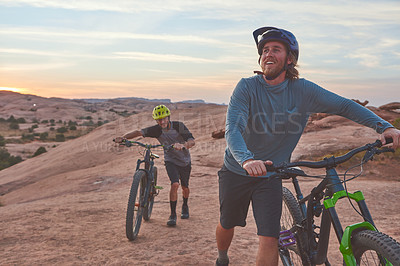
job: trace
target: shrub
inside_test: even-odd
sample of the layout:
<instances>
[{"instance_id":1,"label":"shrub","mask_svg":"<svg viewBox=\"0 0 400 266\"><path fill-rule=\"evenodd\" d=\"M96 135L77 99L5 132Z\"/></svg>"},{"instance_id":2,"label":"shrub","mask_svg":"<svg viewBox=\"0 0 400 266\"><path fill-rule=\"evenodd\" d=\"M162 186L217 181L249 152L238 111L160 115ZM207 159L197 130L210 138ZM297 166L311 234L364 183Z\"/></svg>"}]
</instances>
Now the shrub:
<instances>
[{"instance_id":1,"label":"shrub","mask_svg":"<svg viewBox=\"0 0 400 266\"><path fill-rule=\"evenodd\" d=\"M69 120L68 122L68 126L76 126L77 124L77 122Z\"/></svg>"},{"instance_id":2,"label":"shrub","mask_svg":"<svg viewBox=\"0 0 400 266\"><path fill-rule=\"evenodd\" d=\"M0 170L4 169L18 163L22 161L22 158L19 156L11 156L9 152L4 148L0 148Z\"/></svg>"},{"instance_id":3,"label":"shrub","mask_svg":"<svg viewBox=\"0 0 400 266\"><path fill-rule=\"evenodd\" d=\"M43 153L47 152L48 151L44 148L46 147L40 146L42 147L39 147L33 155L33 157L37 156Z\"/></svg>"},{"instance_id":4,"label":"shrub","mask_svg":"<svg viewBox=\"0 0 400 266\"><path fill-rule=\"evenodd\" d=\"M17 121L15 122L20 123L26 123L26 120L23 118L19 118L15 120Z\"/></svg>"},{"instance_id":5,"label":"shrub","mask_svg":"<svg viewBox=\"0 0 400 266\"><path fill-rule=\"evenodd\" d=\"M73 125L68 128L71 130L77 130L77 127L74 125Z\"/></svg>"},{"instance_id":6,"label":"shrub","mask_svg":"<svg viewBox=\"0 0 400 266\"><path fill-rule=\"evenodd\" d=\"M68 128L64 127L61 127L57 129L57 132L60 133L64 133L68 131Z\"/></svg>"},{"instance_id":7,"label":"shrub","mask_svg":"<svg viewBox=\"0 0 400 266\"><path fill-rule=\"evenodd\" d=\"M12 122L10 123L17 122L17 120L13 117L15 116L11 115L7 120L7 122Z\"/></svg>"},{"instance_id":8,"label":"shrub","mask_svg":"<svg viewBox=\"0 0 400 266\"><path fill-rule=\"evenodd\" d=\"M17 130L19 129L19 124L16 122L11 122L9 126L10 129Z\"/></svg>"},{"instance_id":9,"label":"shrub","mask_svg":"<svg viewBox=\"0 0 400 266\"><path fill-rule=\"evenodd\" d=\"M6 142L5 143L5 138L4 137L0 135L0 146L5 146Z\"/></svg>"},{"instance_id":10,"label":"shrub","mask_svg":"<svg viewBox=\"0 0 400 266\"><path fill-rule=\"evenodd\" d=\"M398 118L393 122L393 126L398 129L400 129L400 118Z\"/></svg>"},{"instance_id":11,"label":"shrub","mask_svg":"<svg viewBox=\"0 0 400 266\"><path fill-rule=\"evenodd\" d=\"M46 140L48 137L48 133L46 132L44 132L39 135L40 140Z\"/></svg>"},{"instance_id":12,"label":"shrub","mask_svg":"<svg viewBox=\"0 0 400 266\"><path fill-rule=\"evenodd\" d=\"M26 140L33 141L34 139L34 135L32 134L22 134L21 138L24 140Z\"/></svg>"},{"instance_id":13,"label":"shrub","mask_svg":"<svg viewBox=\"0 0 400 266\"><path fill-rule=\"evenodd\" d=\"M56 134L55 141L60 142L64 142L65 141L65 137L64 134Z\"/></svg>"}]
</instances>

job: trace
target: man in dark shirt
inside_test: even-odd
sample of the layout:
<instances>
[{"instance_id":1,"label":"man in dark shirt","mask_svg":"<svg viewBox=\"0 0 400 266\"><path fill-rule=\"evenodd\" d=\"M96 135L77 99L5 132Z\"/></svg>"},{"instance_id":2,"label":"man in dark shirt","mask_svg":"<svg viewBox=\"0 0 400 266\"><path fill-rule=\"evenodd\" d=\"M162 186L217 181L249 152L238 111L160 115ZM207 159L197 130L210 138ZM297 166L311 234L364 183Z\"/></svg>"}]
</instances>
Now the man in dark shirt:
<instances>
[{"instance_id":1,"label":"man in dark shirt","mask_svg":"<svg viewBox=\"0 0 400 266\"><path fill-rule=\"evenodd\" d=\"M195 145L194 137L188 129L182 122L174 121L170 121L170 110L164 105L159 105L154 108L152 117L156 120L157 124L156 125L139 130L135 130L127 133L122 136L115 139L116 142L121 142L125 139L131 139L139 136L157 138L160 143L164 145L172 145L174 149L164 150L164 158L166 170L171 181L171 185L169 197L170 199L171 214L167 222L167 226L175 226L177 217L176 210L179 184L181 183L182 188L183 200L181 219L189 219L189 213L188 203L189 193L189 181L191 169L191 159L189 149Z\"/></svg>"}]
</instances>

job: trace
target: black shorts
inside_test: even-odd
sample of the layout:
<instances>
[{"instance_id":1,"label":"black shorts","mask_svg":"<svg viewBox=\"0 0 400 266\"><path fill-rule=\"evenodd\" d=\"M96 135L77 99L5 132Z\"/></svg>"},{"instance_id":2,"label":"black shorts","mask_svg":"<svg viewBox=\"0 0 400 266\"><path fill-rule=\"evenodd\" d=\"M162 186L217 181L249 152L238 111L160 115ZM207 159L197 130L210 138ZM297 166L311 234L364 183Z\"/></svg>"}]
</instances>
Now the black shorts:
<instances>
[{"instance_id":1,"label":"black shorts","mask_svg":"<svg viewBox=\"0 0 400 266\"><path fill-rule=\"evenodd\" d=\"M171 182L171 184L180 182L182 187L189 187L189 181L191 170L191 163L185 166L179 166L171 162L165 161L165 165L167 173Z\"/></svg>"},{"instance_id":2,"label":"black shorts","mask_svg":"<svg viewBox=\"0 0 400 266\"><path fill-rule=\"evenodd\" d=\"M238 226L246 226L246 220L250 202L252 202L253 215L256 223L258 235L278 238L280 230L280 219L282 211L282 183L281 179L273 179L253 177L249 177L236 174L229 171L224 165L218 173L219 177L219 190L220 212L220 223L223 228L228 229Z\"/></svg>"}]
</instances>

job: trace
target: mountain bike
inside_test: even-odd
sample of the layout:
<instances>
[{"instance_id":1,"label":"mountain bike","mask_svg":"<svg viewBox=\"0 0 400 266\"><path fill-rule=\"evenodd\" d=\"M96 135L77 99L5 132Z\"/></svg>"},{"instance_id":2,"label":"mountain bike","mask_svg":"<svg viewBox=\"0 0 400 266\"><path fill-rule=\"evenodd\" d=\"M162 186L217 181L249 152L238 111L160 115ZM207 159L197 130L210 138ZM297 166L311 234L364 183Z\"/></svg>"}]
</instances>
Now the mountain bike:
<instances>
[{"instance_id":1,"label":"mountain bike","mask_svg":"<svg viewBox=\"0 0 400 266\"><path fill-rule=\"evenodd\" d=\"M317 162L304 161L268 166L266 170L275 172L270 178L291 179L296 197L292 193L289 189L283 186L283 207L281 221L281 232L279 240L279 254L283 265L314 265L321 264L330 265L327 256L331 224L333 227L340 245L339 249L343 257L344 265L400 265L400 244L389 236L378 231L367 207L363 193L359 191L349 193L345 183L361 175L362 171L346 179L348 169L343 175L343 180L341 180L335 168L339 165L347 161L355 155L365 151L365 155L358 166L361 166L371 160L376 155L386 152L394 152L394 150L382 146L381 140L377 141L352 150L342 156L337 157L333 156ZM349 226L343 230L339 216L334 207L339 199L348 199L356 212L362 217L363 221ZM322 178L321 182L313 188L310 194L304 197L297 178L298 176ZM319 168L326 168L326 176L313 176L307 174L298 167ZM358 209L354 205L352 200L357 203ZM320 217L318 223L314 220ZM392 141L387 139L387 143Z\"/></svg>"},{"instance_id":2,"label":"mountain bike","mask_svg":"<svg viewBox=\"0 0 400 266\"><path fill-rule=\"evenodd\" d=\"M128 147L135 145L140 146L145 148L144 153L144 158L137 160L136 170L134 174L128 201L126 217L126 236L131 241L135 240L139 232L142 220L142 218L147 222L150 218L152 213L154 202L154 198L159 194L159 190L163 188L157 185L157 168L154 164L154 160L160 157L151 151L151 149L162 147L165 149L171 149L173 146L156 145L146 144L136 141L125 140L119 144Z\"/></svg>"}]
</instances>

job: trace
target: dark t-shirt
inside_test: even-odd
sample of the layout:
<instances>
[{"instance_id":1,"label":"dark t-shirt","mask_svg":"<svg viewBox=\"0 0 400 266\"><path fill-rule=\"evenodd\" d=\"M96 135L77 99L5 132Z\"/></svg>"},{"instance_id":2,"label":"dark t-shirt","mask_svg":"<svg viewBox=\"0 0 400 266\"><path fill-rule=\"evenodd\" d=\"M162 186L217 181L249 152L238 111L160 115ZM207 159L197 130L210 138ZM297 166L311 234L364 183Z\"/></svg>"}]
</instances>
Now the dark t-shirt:
<instances>
[{"instance_id":1,"label":"dark t-shirt","mask_svg":"<svg viewBox=\"0 0 400 266\"><path fill-rule=\"evenodd\" d=\"M143 136L157 138L160 143L164 145L168 145L176 143L184 143L184 142L194 138L190 131L188 129L182 122L176 121L171 121L171 125L170 129L162 129L158 124L141 130ZM179 166L184 166L188 165L191 161L190 153L188 149L182 150L178 150L172 149L168 151L164 149L164 160L175 164Z\"/></svg>"}]
</instances>

